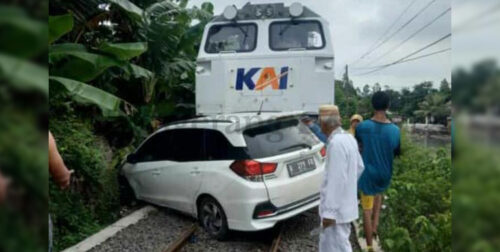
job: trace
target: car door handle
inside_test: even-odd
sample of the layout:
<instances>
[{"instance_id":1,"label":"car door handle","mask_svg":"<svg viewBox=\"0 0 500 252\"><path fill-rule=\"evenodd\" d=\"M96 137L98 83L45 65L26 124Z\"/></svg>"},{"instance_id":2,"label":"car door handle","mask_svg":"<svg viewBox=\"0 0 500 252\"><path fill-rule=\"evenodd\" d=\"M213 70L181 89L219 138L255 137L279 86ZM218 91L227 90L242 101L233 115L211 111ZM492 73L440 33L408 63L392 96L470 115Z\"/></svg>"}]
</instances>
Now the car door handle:
<instances>
[{"instance_id":1,"label":"car door handle","mask_svg":"<svg viewBox=\"0 0 500 252\"><path fill-rule=\"evenodd\" d=\"M198 167L194 167L192 171L191 170L190 174L195 175L200 174L200 171L198 170L199 168Z\"/></svg>"},{"instance_id":2,"label":"car door handle","mask_svg":"<svg viewBox=\"0 0 500 252\"><path fill-rule=\"evenodd\" d=\"M160 175L161 172L158 170L153 170L152 174L156 176Z\"/></svg>"}]
</instances>

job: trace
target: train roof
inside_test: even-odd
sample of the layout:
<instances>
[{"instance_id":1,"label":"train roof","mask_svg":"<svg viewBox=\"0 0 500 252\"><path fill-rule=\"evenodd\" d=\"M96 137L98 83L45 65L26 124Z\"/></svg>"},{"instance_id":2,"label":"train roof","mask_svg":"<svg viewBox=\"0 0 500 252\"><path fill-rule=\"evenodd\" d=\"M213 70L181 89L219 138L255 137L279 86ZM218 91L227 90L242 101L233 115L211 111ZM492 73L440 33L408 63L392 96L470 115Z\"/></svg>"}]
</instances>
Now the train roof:
<instances>
[{"instance_id":1,"label":"train roof","mask_svg":"<svg viewBox=\"0 0 500 252\"><path fill-rule=\"evenodd\" d=\"M255 4L249 2L240 9L238 9L238 13L236 19L237 21L252 20L258 20L264 17L268 19L291 18L293 17L290 14L289 7L287 7L282 3ZM303 12L300 18L320 17L319 15L310 9L303 5ZM211 22L226 21L230 21L225 18L222 14L216 16L215 15ZM259 17L256 14L258 10L267 12L269 11L273 13L268 13Z\"/></svg>"}]
</instances>

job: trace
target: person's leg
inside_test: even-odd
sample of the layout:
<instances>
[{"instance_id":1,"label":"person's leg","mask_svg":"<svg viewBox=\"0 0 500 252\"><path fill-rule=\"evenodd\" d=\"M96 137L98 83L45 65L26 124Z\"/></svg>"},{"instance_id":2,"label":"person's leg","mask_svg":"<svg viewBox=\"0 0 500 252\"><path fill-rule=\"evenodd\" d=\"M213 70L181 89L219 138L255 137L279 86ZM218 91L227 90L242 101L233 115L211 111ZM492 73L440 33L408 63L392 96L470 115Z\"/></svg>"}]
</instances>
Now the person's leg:
<instances>
[{"instance_id":1,"label":"person's leg","mask_svg":"<svg viewBox=\"0 0 500 252\"><path fill-rule=\"evenodd\" d=\"M319 248L319 252L325 252L336 251L335 244L336 244L334 231L333 226L328 227L323 229L322 227L322 230L320 234Z\"/></svg>"},{"instance_id":2,"label":"person's leg","mask_svg":"<svg viewBox=\"0 0 500 252\"><path fill-rule=\"evenodd\" d=\"M361 192L361 203L363 210L363 226L365 234L366 241L368 248L371 248L372 246L373 232L372 227L373 229L372 221L373 215L372 217L374 201L374 196L369 195L365 195L365 194Z\"/></svg>"},{"instance_id":3,"label":"person's leg","mask_svg":"<svg viewBox=\"0 0 500 252\"><path fill-rule=\"evenodd\" d=\"M352 252L352 246L349 239L351 230L351 225L348 223L341 223L343 224L338 224L336 225L337 231L337 235L338 239L337 239L339 246L339 250L337 251L348 252Z\"/></svg>"},{"instance_id":4,"label":"person's leg","mask_svg":"<svg viewBox=\"0 0 500 252\"><path fill-rule=\"evenodd\" d=\"M336 224L325 229L324 229L320 235L320 245L319 252L352 252L352 247L350 243L349 238L351 228L349 223L343 223L339 224Z\"/></svg>"},{"instance_id":5,"label":"person's leg","mask_svg":"<svg viewBox=\"0 0 500 252\"><path fill-rule=\"evenodd\" d=\"M363 210L363 225L365 236L366 242L368 247L371 247L372 245L373 234L372 227L372 210Z\"/></svg>"},{"instance_id":6,"label":"person's leg","mask_svg":"<svg viewBox=\"0 0 500 252\"><path fill-rule=\"evenodd\" d=\"M50 213L48 216L48 252L52 252L53 235L52 232L52 223Z\"/></svg>"},{"instance_id":7,"label":"person's leg","mask_svg":"<svg viewBox=\"0 0 500 252\"><path fill-rule=\"evenodd\" d=\"M374 198L373 211L372 230L372 232L376 234L378 236L377 230L379 222L379 218L382 204L382 194L376 194Z\"/></svg>"}]
</instances>

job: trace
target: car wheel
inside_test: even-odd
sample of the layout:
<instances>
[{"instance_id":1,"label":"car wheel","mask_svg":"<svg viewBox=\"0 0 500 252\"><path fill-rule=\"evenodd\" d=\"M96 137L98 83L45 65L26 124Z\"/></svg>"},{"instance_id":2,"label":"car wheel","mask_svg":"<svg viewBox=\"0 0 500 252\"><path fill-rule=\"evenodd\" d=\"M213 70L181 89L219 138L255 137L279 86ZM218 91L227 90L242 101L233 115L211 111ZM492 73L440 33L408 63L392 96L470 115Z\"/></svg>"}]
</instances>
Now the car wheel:
<instances>
[{"instance_id":1,"label":"car wheel","mask_svg":"<svg viewBox=\"0 0 500 252\"><path fill-rule=\"evenodd\" d=\"M228 228L226 216L222 208L218 202L212 198L208 197L201 200L198 211L199 220L204 229L209 233L209 235L216 239L221 240L227 237L228 232Z\"/></svg>"}]
</instances>

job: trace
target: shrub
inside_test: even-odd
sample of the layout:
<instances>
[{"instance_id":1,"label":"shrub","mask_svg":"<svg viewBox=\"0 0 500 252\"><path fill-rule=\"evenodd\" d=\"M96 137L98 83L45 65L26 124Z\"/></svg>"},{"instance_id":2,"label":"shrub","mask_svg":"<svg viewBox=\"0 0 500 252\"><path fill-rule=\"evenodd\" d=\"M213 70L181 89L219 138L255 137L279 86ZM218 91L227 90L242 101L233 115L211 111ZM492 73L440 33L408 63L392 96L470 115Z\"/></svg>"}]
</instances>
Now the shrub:
<instances>
[{"instance_id":1,"label":"shrub","mask_svg":"<svg viewBox=\"0 0 500 252\"><path fill-rule=\"evenodd\" d=\"M49 209L54 225L54 247L58 250L74 244L91 234L96 232L105 225L112 222L118 217L119 207L119 200L116 170L113 166L111 149L107 146L106 141L93 134L91 124L73 116L66 116L61 118L51 118L50 128L56 140L58 147L67 167L74 170L71 186L69 190L62 191L51 181L49 186L50 200Z\"/></svg>"},{"instance_id":2,"label":"shrub","mask_svg":"<svg viewBox=\"0 0 500 252\"><path fill-rule=\"evenodd\" d=\"M449 149L429 149L417 146L403 136L402 145L403 155L395 160L392 183L386 194L387 198L384 202L386 209L382 210L379 231L381 238L381 245L385 251L425 251L432 252L451 251L451 157Z\"/></svg>"}]
</instances>

